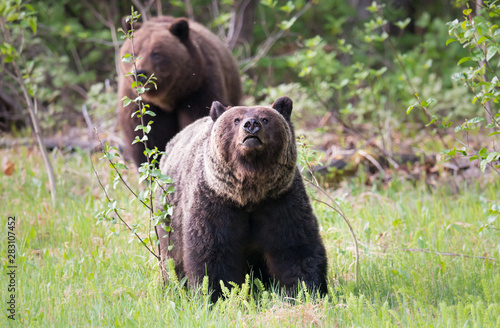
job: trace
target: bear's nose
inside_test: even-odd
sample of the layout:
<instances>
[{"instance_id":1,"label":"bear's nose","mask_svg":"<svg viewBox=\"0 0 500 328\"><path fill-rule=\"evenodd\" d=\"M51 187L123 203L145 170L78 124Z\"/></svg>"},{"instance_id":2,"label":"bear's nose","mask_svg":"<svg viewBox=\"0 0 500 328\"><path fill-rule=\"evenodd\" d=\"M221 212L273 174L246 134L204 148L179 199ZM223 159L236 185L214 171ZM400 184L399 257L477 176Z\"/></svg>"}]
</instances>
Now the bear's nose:
<instances>
[{"instance_id":1,"label":"bear's nose","mask_svg":"<svg viewBox=\"0 0 500 328\"><path fill-rule=\"evenodd\" d=\"M143 70L137 70L137 80L143 84L143 86L145 82L146 84L148 74L147 71ZM135 75L132 75L134 80L135 80ZM142 74L143 76L138 76Z\"/></svg>"},{"instance_id":2,"label":"bear's nose","mask_svg":"<svg viewBox=\"0 0 500 328\"><path fill-rule=\"evenodd\" d=\"M243 125L243 129L249 133L253 134L260 130L261 126L261 123L257 120L252 118L245 121Z\"/></svg>"}]
</instances>

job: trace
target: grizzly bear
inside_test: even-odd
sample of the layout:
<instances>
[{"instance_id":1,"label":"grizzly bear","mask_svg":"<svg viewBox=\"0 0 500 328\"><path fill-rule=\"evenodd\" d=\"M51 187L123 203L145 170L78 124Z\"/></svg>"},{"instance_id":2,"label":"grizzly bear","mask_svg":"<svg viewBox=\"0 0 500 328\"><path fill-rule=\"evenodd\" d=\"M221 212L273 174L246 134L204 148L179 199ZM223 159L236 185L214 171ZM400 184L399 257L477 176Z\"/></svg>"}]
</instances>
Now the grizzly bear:
<instances>
[{"instance_id":1,"label":"grizzly bear","mask_svg":"<svg viewBox=\"0 0 500 328\"><path fill-rule=\"evenodd\" d=\"M315 289L322 294L327 294L326 276L327 264L326 253L320 237L317 220L314 215L297 166L297 152L293 128L290 120L292 101L287 97L281 97L270 107L225 107L216 100L211 107L210 116L196 121L178 134L167 144L166 153L159 164L163 174L168 174L174 181L174 192L169 200L173 207L173 213L169 224L171 230L168 234L161 225L157 226L160 242L160 250L163 267L166 258L173 258L177 273L188 278L190 285L197 285L207 274L213 290L212 301L216 301L220 295L220 281L242 283L249 272L266 282L276 281L288 291L295 292L301 279L311 290ZM169 252L168 247L173 244L173 248Z\"/></svg>"},{"instance_id":2,"label":"grizzly bear","mask_svg":"<svg viewBox=\"0 0 500 328\"><path fill-rule=\"evenodd\" d=\"M150 150L156 147L162 151L167 142L178 132L189 124L200 118L208 115L212 101L217 100L227 105L237 105L241 97L241 81L236 63L229 50L215 35L198 23L182 18L176 18L169 16L161 16L142 23L134 23L134 55L142 57L137 63L137 75L142 74L147 77L154 73L156 86L149 84L149 91L141 95L143 101L156 116L144 116L144 124L154 120L151 131L148 135L147 146ZM136 136L142 137L142 130L134 131L141 121L137 116L131 117L138 108L132 103L124 108L120 103L118 116L125 143L125 157L134 161L137 166L146 161L144 146L141 142L131 145ZM125 96L134 100L137 96L131 86L134 77L130 75L119 79L118 94L120 100ZM132 42L127 39L121 47L120 55L132 54ZM133 70L133 64L121 62L120 67L123 75ZM131 25L124 22L124 28L127 32ZM139 75L138 80L143 83L147 80Z\"/></svg>"}]
</instances>

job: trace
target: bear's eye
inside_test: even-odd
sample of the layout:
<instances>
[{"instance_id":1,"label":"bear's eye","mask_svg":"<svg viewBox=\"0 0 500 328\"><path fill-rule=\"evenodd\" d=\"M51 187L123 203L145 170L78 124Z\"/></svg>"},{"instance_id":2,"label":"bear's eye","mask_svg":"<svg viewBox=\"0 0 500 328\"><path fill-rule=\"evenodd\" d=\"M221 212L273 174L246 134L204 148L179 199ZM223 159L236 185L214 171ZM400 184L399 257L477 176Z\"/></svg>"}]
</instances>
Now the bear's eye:
<instances>
[{"instance_id":1,"label":"bear's eye","mask_svg":"<svg viewBox=\"0 0 500 328\"><path fill-rule=\"evenodd\" d=\"M237 117L234 121L234 124L237 125L240 123L240 119L238 118Z\"/></svg>"},{"instance_id":2,"label":"bear's eye","mask_svg":"<svg viewBox=\"0 0 500 328\"><path fill-rule=\"evenodd\" d=\"M269 122L267 118L263 118L265 119L262 119L262 121L265 125L266 124Z\"/></svg>"},{"instance_id":3,"label":"bear's eye","mask_svg":"<svg viewBox=\"0 0 500 328\"><path fill-rule=\"evenodd\" d=\"M155 60L160 60L161 58L161 54L156 52L152 53L150 56L153 60L157 61Z\"/></svg>"}]
</instances>

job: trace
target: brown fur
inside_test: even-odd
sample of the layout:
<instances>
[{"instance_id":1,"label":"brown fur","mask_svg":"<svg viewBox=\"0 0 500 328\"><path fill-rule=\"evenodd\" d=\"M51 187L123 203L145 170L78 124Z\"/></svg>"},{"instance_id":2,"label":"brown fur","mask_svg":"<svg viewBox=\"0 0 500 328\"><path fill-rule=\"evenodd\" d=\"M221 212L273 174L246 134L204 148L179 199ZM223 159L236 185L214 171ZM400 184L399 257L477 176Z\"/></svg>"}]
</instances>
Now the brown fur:
<instances>
[{"instance_id":1,"label":"brown fur","mask_svg":"<svg viewBox=\"0 0 500 328\"><path fill-rule=\"evenodd\" d=\"M326 259L325 250L319 235L319 229L303 185L301 176L296 166L297 154L293 129L290 120L292 101L283 96L270 107L234 107L227 109L218 102L214 103L209 117L198 120L179 133L166 147L167 154L160 163L161 172L171 176L175 183L175 192L170 200L175 207L171 221L172 231L169 235L158 225L162 262L167 256L174 259L178 274L187 276L191 285L198 284L207 273L215 291L211 299L216 300L220 292L219 280L242 283L247 272L251 271L266 282L275 279L289 290L296 290L299 279L304 280L309 288L318 288L322 294L326 294ZM166 250L172 242L174 246L170 253Z\"/></svg>"},{"instance_id":2,"label":"brown fur","mask_svg":"<svg viewBox=\"0 0 500 328\"><path fill-rule=\"evenodd\" d=\"M143 58L137 62L137 71L149 77L154 72L157 88L149 84L150 90L142 95L143 100L157 116L153 117L145 116L145 123L152 119L154 123L148 142L148 148L158 147L161 151L173 136L187 125L208 114L211 103L216 100L228 105L237 105L241 97L241 82L236 64L230 52L218 38L200 24L181 18L162 16L141 24L136 24L134 35L134 54ZM126 145L125 155L132 158L137 165L145 160L142 144L130 145L136 136L142 137L142 132L133 130L141 122L138 117L131 118L131 114L138 109L132 104L124 108L120 108L119 115L120 126L123 131ZM119 80L119 98L126 96L132 99L137 98L130 86L133 81L132 75ZM132 54L132 44L128 39L121 48L120 55ZM132 71L132 63L121 63L122 74Z\"/></svg>"}]
</instances>

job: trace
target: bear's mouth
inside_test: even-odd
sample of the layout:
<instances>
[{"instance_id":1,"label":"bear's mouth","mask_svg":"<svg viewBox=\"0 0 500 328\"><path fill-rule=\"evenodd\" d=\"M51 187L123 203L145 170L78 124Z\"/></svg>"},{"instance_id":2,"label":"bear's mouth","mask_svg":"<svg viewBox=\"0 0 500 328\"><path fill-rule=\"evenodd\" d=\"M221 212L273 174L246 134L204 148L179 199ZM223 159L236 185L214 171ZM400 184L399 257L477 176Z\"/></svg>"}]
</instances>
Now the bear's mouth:
<instances>
[{"instance_id":1,"label":"bear's mouth","mask_svg":"<svg viewBox=\"0 0 500 328\"><path fill-rule=\"evenodd\" d=\"M262 142L259 137L258 137L254 135L250 135L245 137L242 143L244 146L251 147L256 147L262 145Z\"/></svg>"}]
</instances>

